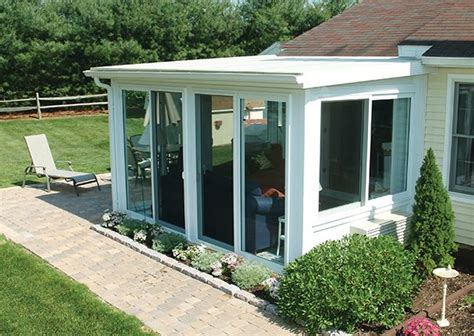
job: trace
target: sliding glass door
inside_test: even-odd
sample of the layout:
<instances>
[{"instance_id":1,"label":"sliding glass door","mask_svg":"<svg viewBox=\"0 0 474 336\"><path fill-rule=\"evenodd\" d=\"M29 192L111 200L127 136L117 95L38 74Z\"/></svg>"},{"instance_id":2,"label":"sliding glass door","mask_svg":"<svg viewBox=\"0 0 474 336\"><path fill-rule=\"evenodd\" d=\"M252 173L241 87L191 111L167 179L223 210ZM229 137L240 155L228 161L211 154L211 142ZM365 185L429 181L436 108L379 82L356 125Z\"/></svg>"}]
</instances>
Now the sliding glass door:
<instances>
[{"instance_id":1,"label":"sliding glass door","mask_svg":"<svg viewBox=\"0 0 474 336\"><path fill-rule=\"evenodd\" d=\"M241 147L242 151L241 160L242 177L241 192L243 196L242 207L242 224L241 228L242 250L273 262L283 263L285 234L285 196L286 192L285 167L286 133L286 103L277 101L241 99L241 114L242 126Z\"/></svg>"},{"instance_id":2,"label":"sliding glass door","mask_svg":"<svg viewBox=\"0 0 474 336\"><path fill-rule=\"evenodd\" d=\"M123 91L123 98L126 164L127 174L127 209L146 218L153 218L161 224L184 232L184 188L182 176L183 164L182 106L180 93L162 92Z\"/></svg>"},{"instance_id":3,"label":"sliding glass door","mask_svg":"<svg viewBox=\"0 0 474 336\"><path fill-rule=\"evenodd\" d=\"M155 172L155 196L156 210L155 214L157 219L161 224L183 232L185 228L184 205L183 157L183 138L182 115L182 97L181 93L166 92L151 92L151 96L150 107L152 112L150 123L155 126L152 134L154 153L153 168Z\"/></svg>"},{"instance_id":4,"label":"sliding glass door","mask_svg":"<svg viewBox=\"0 0 474 336\"><path fill-rule=\"evenodd\" d=\"M149 143L142 141L150 138L150 131L148 124L149 112L147 112L147 93L139 91L123 91L122 98L123 104L124 122L125 144L124 142L126 173L126 189L127 209L148 218L153 218L151 159Z\"/></svg>"},{"instance_id":5,"label":"sliding glass door","mask_svg":"<svg viewBox=\"0 0 474 336\"><path fill-rule=\"evenodd\" d=\"M196 96L197 137L198 159L197 165L199 177L199 207L200 217L198 235L200 239L228 249L233 250L234 240L234 213L233 166L233 136L234 120L233 97L229 96L206 95L200 94Z\"/></svg>"}]
</instances>

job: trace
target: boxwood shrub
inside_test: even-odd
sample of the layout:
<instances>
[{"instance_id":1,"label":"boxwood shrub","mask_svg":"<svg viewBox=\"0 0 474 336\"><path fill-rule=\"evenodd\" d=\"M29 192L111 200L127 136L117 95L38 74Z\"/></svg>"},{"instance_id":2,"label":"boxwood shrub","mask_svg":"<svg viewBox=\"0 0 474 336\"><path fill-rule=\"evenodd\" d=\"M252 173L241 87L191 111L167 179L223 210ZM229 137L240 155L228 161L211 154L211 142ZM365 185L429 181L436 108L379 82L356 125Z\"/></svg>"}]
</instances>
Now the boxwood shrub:
<instances>
[{"instance_id":1,"label":"boxwood shrub","mask_svg":"<svg viewBox=\"0 0 474 336\"><path fill-rule=\"evenodd\" d=\"M185 246L187 245L187 241L185 237L181 235L174 233L170 233L166 232L159 235L153 239L152 249L157 251L161 253L170 254L173 249L179 245Z\"/></svg>"},{"instance_id":2,"label":"boxwood shrub","mask_svg":"<svg viewBox=\"0 0 474 336\"><path fill-rule=\"evenodd\" d=\"M411 306L413 293L418 283L414 269L415 257L393 238L385 236L370 238L359 235L352 235L337 241L329 241L320 245L288 265L284 271L279 290L278 309L283 316L295 321L302 321L308 333L313 334L322 330L335 329L350 332L363 324L378 328L389 328L403 320L405 309Z\"/></svg>"},{"instance_id":3,"label":"boxwood shrub","mask_svg":"<svg viewBox=\"0 0 474 336\"><path fill-rule=\"evenodd\" d=\"M272 275L272 271L267 267L256 262L250 261L245 261L238 266L237 266L231 277L234 284L241 288L246 290L250 290L254 289L260 285L263 281L267 279Z\"/></svg>"},{"instance_id":4,"label":"boxwood shrub","mask_svg":"<svg viewBox=\"0 0 474 336\"><path fill-rule=\"evenodd\" d=\"M220 261L224 254L219 252L208 251L204 251L206 252L201 253L196 256L192 262L192 266L197 269L203 272L210 273L212 272L212 264L216 263L220 263Z\"/></svg>"}]
</instances>

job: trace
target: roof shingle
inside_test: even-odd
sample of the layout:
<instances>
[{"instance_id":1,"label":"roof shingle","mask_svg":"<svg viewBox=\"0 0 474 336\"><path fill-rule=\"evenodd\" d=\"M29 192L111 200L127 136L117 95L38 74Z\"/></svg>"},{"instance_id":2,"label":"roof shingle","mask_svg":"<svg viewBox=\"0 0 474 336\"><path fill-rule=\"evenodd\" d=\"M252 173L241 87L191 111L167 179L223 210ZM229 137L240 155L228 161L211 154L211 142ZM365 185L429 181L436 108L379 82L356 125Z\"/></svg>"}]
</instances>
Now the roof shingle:
<instances>
[{"instance_id":1,"label":"roof shingle","mask_svg":"<svg viewBox=\"0 0 474 336\"><path fill-rule=\"evenodd\" d=\"M283 45L282 56L398 56L397 46L404 41L474 41L474 0L365 0L359 4L326 22L308 31Z\"/></svg>"}]
</instances>

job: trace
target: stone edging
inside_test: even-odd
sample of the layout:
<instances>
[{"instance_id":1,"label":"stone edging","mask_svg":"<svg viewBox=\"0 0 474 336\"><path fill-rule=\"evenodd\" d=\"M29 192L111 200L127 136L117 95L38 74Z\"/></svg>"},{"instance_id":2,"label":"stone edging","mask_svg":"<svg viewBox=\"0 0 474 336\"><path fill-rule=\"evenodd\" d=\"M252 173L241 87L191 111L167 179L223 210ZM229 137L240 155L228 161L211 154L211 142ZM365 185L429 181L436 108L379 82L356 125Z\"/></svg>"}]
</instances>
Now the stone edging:
<instances>
[{"instance_id":1,"label":"stone edging","mask_svg":"<svg viewBox=\"0 0 474 336\"><path fill-rule=\"evenodd\" d=\"M90 229L116 241L144 255L165 265L204 283L208 284L217 289L238 299L248 303L269 313L278 316L276 305L272 304L265 300L257 297L253 294L241 289L234 285L226 282L209 274L200 271L163 254L151 249L146 246L116 232L98 225L92 225Z\"/></svg>"}]
</instances>

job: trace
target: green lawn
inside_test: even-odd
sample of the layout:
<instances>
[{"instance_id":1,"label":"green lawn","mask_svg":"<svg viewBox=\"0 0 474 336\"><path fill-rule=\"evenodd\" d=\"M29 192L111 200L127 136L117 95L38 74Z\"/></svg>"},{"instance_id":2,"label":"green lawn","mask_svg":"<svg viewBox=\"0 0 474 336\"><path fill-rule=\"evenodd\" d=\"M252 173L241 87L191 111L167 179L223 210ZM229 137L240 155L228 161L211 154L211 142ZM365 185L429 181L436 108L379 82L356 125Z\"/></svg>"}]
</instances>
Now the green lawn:
<instances>
[{"instance_id":1,"label":"green lawn","mask_svg":"<svg viewBox=\"0 0 474 336\"><path fill-rule=\"evenodd\" d=\"M106 172L109 166L108 119L106 115L97 115L95 116L83 116L36 120L16 120L0 121L0 162L0 187L16 185L22 181L24 168L30 163L28 151L23 136L43 133L47 135L53 156L55 160L72 160L74 170L98 173ZM29 180L38 180L32 175Z\"/></svg>"},{"instance_id":2,"label":"green lawn","mask_svg":"<svg viewBox=\"0 0 474 336\"><path fill-rule=\"evenodd\" d=\"M52 268L51 266L0 235L0 335L154 335L145 329L139 320L124 313L103 302L85 287Z\"/></svg>"},{"instance_id":3,"label":"green lawn","mask_svg":"<svg viewBox=\"0 0 474 336\"><path fill-rule=\"evenodd\" d=\"M58 161L65 160L72 161L74 170L87 172L104 173L110 166L108 132L108 115L89 116L63 117L59 118L38 120L14 120L0 121L0 178L0 187L6 187L20 184L23 177L23 170L30 162L28 151L23 136L43 133L47 135L54 159ZM141 133L143 119L132 119L127 122L135 128L134 132ZM30 175L27 181L40 181L45 182L44 178L40 180ZM65 166L57 165L61 168L68 168Z\"/></svg>"}]
</instances>

